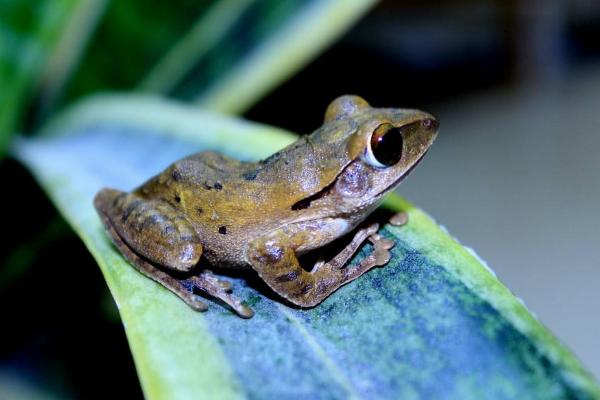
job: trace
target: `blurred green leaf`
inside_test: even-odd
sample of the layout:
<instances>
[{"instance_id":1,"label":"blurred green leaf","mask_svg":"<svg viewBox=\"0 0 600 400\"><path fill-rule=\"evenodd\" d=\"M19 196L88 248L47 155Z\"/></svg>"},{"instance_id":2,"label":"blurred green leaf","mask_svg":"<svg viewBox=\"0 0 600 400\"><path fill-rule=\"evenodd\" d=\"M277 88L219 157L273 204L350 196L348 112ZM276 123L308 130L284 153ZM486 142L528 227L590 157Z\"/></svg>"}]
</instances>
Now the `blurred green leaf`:
<instances>
[{"instance_id":1,"label":"blurred green leaf","mask_svg":"<svg viewBox=\"0 0 600 400\"><path fill-rule=\"evenodd\" d=\"M42 119L52 112L61 97L72 75L81 61L81 57L105 10L108 0L87 0L77 2L71 14L63 26L61 36L47 62L40 80L38 98L39 105L38 120Z\"/></svg>"},{"instance_id":2,"label":"blurred green leaf","mask_svg":"<svg viewBox=\"0 0 600 400\"><path fill-rule=\"evenodd\" d=\"M263 0L251 2L239 2L231 12L235 17L236 25L228 26L235 20L229 15L220 17L227 20L222 24L214 24L214 20L204 21L182 40L174 52L167 57L164 63L183 65L189 70L187 79L181 80L174 93L183 98L195 98L205 108L237 113L245 111L264 95L298 70L338 37L374 4L376 0L350 0L346 1L330 0ZM211 48L208 44L197 39L204 31L216 32L220 35ZM166 73L158 76L160 80L170 79L172 74ZM193 40L200 52L191 50ZM206 32L203 37L214 38Z\"/></svg>"},{"instance_id":3,"label":"blurred green leaf","mask_svg":"<svg viewBox=\"0 0 600 400\"><path fill-rule=\"evenodd\" d=\"M161 59L196 23L215 1L209 0L174 0L167 2L153 2L150 7L146 0L120 0L110 2L102 20L86 54L83 59L71 85L68 97L72 99L88 93L108 88L117 89L133 89Z\"/></svg>"},{"instance_id":4,"label":"blurred green leaf","mask_svg":"<svg viewBox=\"0 0 600 400\"><path fill-rule=\"evenodd\" d=\"M89 100L56 120L37 139L22 139L15 145L15 153L31 170L97 260L119 308L145 394L150 398L384 398L466 398L591 399L600 397L600 388L574 357L529 312L472 252L462 247L424 213L398 197L391 197L387 206L410 213L410 223L402 228L386 226L382 234L396 242L390 264L372 271L338 291L315 309L303 310L291 308L248 285L247 281L232 278L235 292L256 310L255 318L243 320L214 302L206 313L196 313L162 287L133 270L110 243L93 208L92 197L103 185L131 189L181 156L207 148L245 159L262 158L294 140L293 135L268 126L253 124L149 97L108 96ZM369 250L364 248L354 262Z\"/></svg>"},{"instance_id":5,"label":"blurred green leaf","mask_svg":"<svg viewBox=\"0 0 600 400\"><path fill-rule=\"evenodd\" d=\"M374 4L376 0L222 0L217 2L176 0L165 4L157 3L150 7L143 0L123 0L112 3L74 85L71 95L75 96L106 88L127 89L137 86L140 90L168 94L185 99L196 99L203 107L232 112L243 112L264 95L299 69L338 37Z\"/></svg>"},{"instance_id":6,"label":"blurred green leaf","mask_svg":"<svg viewBox=\"0 0 600 400\"><path fill-rule=\"evenodd\" d=\"M55 93L59 90L87 37L82 31L88 31L104 0L93 0L82 2L75 0L0 0L1 19L0 28L0 157L5 153L12 132L25 128L20 120L26 110L33 95L39 86L50 85Z\"/></svg>"},{"instance_id":7,"label":"blurred green leaf","mask_svg":"<svg viewBox=\"0 0 600 400\"><path fill-rule=\"evenodd\" d=\"M254 0L222 0L217 2L198 19L191 28L168 52L149 73L140 85L140 90L166 93L172 90L190 71L193 66L201 61L204 56L217 44L240 18Z\"/></svg>"},{"instance_id":8,"label":"blurred green leaf","mask_svg":"<svg viewBox=\"0 0 600 400\"><path fill-rule=\"evenodd\" d=\"M243 55L232 60L236 44L228 41L218 50L225 57L230 56L229 61L214 60L215 70L219 72L219 76L205 81L205 85L197 85L198 75L192 81L192 87L202 88L195 97L200 105L206 108L233 113L239 113L247 110L264 95L291 76L305 64L315 57L327 46L340 36L353 23L374 4L376 0L351 0L347 1L327 0L300 1L301 7L289 7L283 16L275 15L271 20L274 24L267 29L259 24L253 25L254 29L250 32L251 42L236 46L242 49Z\"/></svg>"},{"instance_id":9,"label":"blurred green leaf","mask_svg":"<svg viewBox=\"0 0 600 400\"><path fill-rule=\"evenodd\" d=\"M174 0L168 3L156 2L150 8L144 0L124 0L109 2L105 0L0 0L2 19L0 28L0 158L5 151L13 132L30 130L52 113L61 102L98 90L138 88L145 91L168 93L181 98L198 100L204 107L240 113L248 108L262 96L292 74L340 35L377 0L231 0L209 1Z\"/></svg>"}]
</instances>

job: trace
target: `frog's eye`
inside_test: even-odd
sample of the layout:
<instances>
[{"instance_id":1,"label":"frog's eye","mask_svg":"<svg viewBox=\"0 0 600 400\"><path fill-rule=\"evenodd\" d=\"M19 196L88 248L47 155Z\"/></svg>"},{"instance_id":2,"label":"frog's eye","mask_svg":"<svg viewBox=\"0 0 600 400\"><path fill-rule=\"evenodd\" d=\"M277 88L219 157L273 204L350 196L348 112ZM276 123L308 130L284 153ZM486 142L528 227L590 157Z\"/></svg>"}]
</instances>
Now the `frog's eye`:
<instances>
[{"instance_id":1,"label":"frog's eye","mask_svg":"<svg viewBox=\"0 0 600 400\"><path fill-rule=\"evenodd\" d=\"M373 132L366 150L364 158L366 162L375 167L379 168L383 168L391 166L399 162L402 156L403 142L402 133L400 129L386 123L378 126Z\"/></svg>"}]
</instances>

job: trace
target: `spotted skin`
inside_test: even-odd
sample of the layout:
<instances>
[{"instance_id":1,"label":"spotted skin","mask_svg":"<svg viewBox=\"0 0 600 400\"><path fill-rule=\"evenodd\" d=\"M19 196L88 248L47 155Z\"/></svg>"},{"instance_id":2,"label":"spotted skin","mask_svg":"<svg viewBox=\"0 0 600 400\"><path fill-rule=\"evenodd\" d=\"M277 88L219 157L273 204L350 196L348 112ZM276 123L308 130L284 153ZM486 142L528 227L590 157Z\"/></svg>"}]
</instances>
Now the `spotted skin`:
<instances>
[{"instance_id":1,"label":"spotted skin","mask_svg":"<svg viewBox=\"0 0 600 400\"><path fill-rule=\"evenodd\" d=\"M129 193L109 188L102 189L95 198L95 206L113 242L136 269L168 288L196 310L205 310L207 305L198 298L198 292L217 298L242 317L250 317L253 312L231 294L228 284L205 271L208 264L223 269L253 271L280 296L299 307L314 307L343 285L355 279L373 267L385 265L389 260L389 248L394 244L376 235L377 225L361 225L383 200L384 195L395 188L423 157L437 135L437 122L433 116L419 110L370 107L366 101L356 96L342 96L331 103L326 112L324 124L312 134L301 137L289 146L258 162L243 162L212 151L193 154L175 162ZM348 245L328 262L318 262L310 272L300 266L298 258L357 230ZM345 265L367 239L372 243L372 254L356 265Z\"/></svg>"}]
</instances>

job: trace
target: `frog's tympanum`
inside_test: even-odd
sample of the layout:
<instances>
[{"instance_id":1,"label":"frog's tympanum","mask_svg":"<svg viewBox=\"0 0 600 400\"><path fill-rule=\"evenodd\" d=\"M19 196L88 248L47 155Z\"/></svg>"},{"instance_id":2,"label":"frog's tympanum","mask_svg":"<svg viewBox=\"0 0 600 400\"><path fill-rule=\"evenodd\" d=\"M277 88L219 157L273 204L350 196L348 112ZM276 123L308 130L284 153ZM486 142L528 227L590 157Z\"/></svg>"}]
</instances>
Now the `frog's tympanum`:
<instances>
[{"instance_id":1,"label":"frog's tympanum","mask_svg":"<svg viewBox=\"0 0 600 400\"><path fill-rule=\"evenodd\" d=\"M384 265L390 260L388 250L394 244L377 234L378 224L360 224L381 202L384 195L394 189L422 158L437 135L438 123L432 115L411 109L374 108L358 96L342 96L333 101L326 110L324 124L317 130L267 158L257 162L241 162L213 152L198 153L178 161L130 193L105 188L96 195L95 205L114 243L135 268L172 291L195 310L206 310L207 306L196 290L225 302L242 317L251 318L253 311L232 295L230 282L219 279L204 267L253 270L273 291L299 307L316 306L341 286L355 279L373 267ZM359 227L346 247L328 262L318 261L311 270L300 265L297 256L322 247ZM345 265L367 238L373 243L372 253L355 265Z\"/></svg>"}]
</instances>

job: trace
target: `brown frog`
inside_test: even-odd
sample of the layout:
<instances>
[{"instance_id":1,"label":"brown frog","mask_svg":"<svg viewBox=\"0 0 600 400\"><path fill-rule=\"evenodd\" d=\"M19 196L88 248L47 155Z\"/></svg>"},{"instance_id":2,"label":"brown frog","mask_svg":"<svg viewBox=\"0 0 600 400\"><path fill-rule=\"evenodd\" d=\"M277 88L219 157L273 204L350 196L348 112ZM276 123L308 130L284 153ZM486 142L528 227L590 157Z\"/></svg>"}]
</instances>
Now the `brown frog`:
<instances>
[{"instance_id":1,"label":"brown frog","mask_svg":"<svg viewBox=\"0 0 600 400\"><path fill-rule=\"evenodd\" d=\"M194 290L199 290L226 303L241 317L250 318L254 312L231 294L231 285L205 269L195 268L198 263L233 269L252 269L275 292L297 306L310 307L317 305L341 286L355 279L373 267L384 265L390 260L388 250L393 244L377 235L377 223L359 228L348 245L328 262L319 261L309 272L301 267L297 257L309 251L320 248L355 229L381 202L385 194L393 190L424 156L437 134L438 123L432 115L413 109L373 108L361 97L348 95L337 98L327 108L324 124L317 130L260 162L241 162L213 152L198 153L178 161L130 193L104 188L96 195L94 203L112 240L123 254L139 271L168 288L195 310L202 311L209 307ZM347 262L367 238L373 243L373 252L356 265L346 266Z\"/></svg>"}]
</instances>

